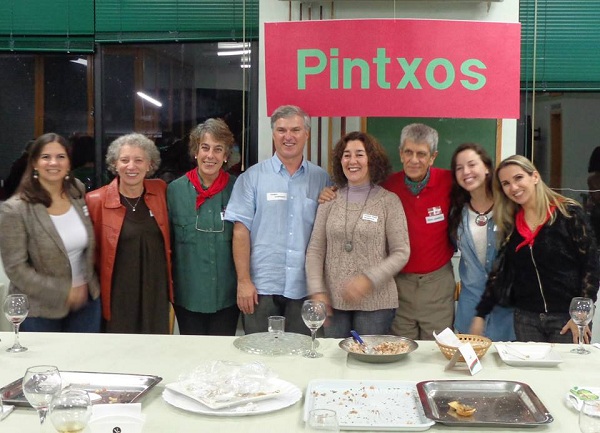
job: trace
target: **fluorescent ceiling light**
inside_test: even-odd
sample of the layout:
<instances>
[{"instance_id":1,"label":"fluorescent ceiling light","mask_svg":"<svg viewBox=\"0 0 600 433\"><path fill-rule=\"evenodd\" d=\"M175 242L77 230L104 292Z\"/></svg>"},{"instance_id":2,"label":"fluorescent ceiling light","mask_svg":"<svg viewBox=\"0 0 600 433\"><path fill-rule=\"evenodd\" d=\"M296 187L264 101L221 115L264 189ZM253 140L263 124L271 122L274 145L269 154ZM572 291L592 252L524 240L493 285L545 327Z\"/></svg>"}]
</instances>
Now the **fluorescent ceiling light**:
<instances>
[{"instance_id":1,"label":"fluorescent ceiling light","mask_svg":"<svg viewBox=\"0 0 600 433\"><path fill-rule=\"evenodd\" d=\"M242 50L222 51L218 51L217 54L219 56L230 56L241 55L250 54L252 50L248 49L246 50Z\"/></svg>"},{"instance_id":2,"label":"fluorescent ceiling light","mask_svg":"<svg viewBox=\"0 0 600 433\"><path fill-rule=\"evenodd\" d=\"M70 62L71 62L82 65L87 67L88 61L87 63L87 59L81 58L81 57L75 60L70 60Z\"/></svg>"},{"instance_id":3,"label":"fluorescent ceiling light","mask_svg":"<svg viewBox=\"0 0 600 433\"><path fill-rule=\"evenodd\" d=\"M137 94L139 96L143 99L157 106L158 107L162 107L163 104L159 101L140 91L138 91Z\"/></svg>"},{"instance_id":4,"label":"fluorescent ceiling light","mask_svg":"<svg viewBox=\"0 0 600 433\"><path fill-rule=\"evenodd\" d=\"M249 42L245 43L233 42L218 42L218 49L221 50L235 49L250 48L250 44Z\"/></svg>"}]
</instances>

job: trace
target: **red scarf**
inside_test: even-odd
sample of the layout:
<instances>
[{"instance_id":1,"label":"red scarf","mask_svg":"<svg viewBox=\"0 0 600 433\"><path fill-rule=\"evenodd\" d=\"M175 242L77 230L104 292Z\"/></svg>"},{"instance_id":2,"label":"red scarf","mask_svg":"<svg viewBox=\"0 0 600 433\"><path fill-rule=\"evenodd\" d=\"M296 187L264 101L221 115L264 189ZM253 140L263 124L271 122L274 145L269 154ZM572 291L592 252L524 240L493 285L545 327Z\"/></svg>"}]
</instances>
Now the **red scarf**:
<instances>
[{"instance_id":1,"label":"red scarf","mask_svg":"<svg viewBox=\"0 0 600 433\"><path fill-rule=\"evenodd\" d=\"M541 229L550 218L552 214L555 210L557 206L551 206L544 220L541 224L536 227L535 231L532 232L525 220L525 217L523 208L520 208L516 215L516 227L518 232L525 240L516 247L515 252L516 252L526 245L532 246L536 237Z\"/></svg>"},{"instance_id":2,"label":"red scarf","mask_svg":"<svg viewBox=\"0 0 600 433\"><path fill-rule=\"evenodd\" d=\"M209 198L210 198L222 191L228 183L230 175L221 169L218 176L211 186L206 190L202 188L197 168L187 171L186 175L197 192L196 205L196 210Z\"/></svg>"}]
</instances>

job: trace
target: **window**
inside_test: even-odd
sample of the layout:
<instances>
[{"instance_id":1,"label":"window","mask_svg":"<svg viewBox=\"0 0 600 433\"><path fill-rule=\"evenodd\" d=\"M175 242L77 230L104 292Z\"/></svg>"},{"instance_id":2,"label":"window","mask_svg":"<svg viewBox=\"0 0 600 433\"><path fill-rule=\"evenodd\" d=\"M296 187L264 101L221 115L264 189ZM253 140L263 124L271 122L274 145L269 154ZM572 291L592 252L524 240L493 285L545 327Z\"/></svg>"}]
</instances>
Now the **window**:
<instances>
[{"instance_id":1,"label":"window","mask_svg":"<svg viewBox=\"0 0 600 433\"><path fill-rule=\"evenodd\" d=\"M95 188L108 180L104 162L105 150L112 140L125 133L140 132L155 140L161 151L165 163L185 165L188 157L186 137L192 127L210 117L221 117L227 122L236 139L234 163L244 155L246 165L256 162L257 131L255 114L258 110L256 61L257 43L252 41L241 54L221 56L216 54L221 50L217 42L195 43L127 44L105 44L97 46L96 55L83 56L47 54L0 54L0 125L5 133L3 142L0 146L0 179L8 178L12 162L20 156L27 142L45 132L55 132L67 137L92 136L95 142L93 178L86 181L89 188Z\"/></svg>"}]
</instances>

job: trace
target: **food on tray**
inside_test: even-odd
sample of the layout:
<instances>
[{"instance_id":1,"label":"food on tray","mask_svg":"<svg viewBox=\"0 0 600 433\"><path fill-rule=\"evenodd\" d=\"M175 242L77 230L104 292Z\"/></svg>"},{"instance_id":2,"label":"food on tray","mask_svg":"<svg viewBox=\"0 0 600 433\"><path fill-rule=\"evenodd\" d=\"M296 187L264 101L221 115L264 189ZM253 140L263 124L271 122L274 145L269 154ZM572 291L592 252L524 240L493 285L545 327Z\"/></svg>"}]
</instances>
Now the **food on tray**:
<instances>
[{"instance_id":1,"label":"food on tray","mask_svg":"<svg viewBox=\"0 0 600 433\"><path fill-rule=\"evenodd\" d=\"M389 341L385 341L377 345L371 347L375 352L372 354L381 355L393 355L406 353L410 351L410 346L408 342L402 341L395 342ZM349 350L355 353L366 353L364 346L358 344L354 342L348 345Z\"/></svg>"},{"instance_id":2,"label":"food on tray","mask_svg":"<svg viewBox=\"0 0 600 433\"><path fill-rule=\"evenodd\" d=\"M471 406L464 404L463 404L458 401L452 401L448 403L448 406L455 411L457 415L464 417L469 417L473 415L476 411L477 409Z\"/></svg>"}]
</instances>

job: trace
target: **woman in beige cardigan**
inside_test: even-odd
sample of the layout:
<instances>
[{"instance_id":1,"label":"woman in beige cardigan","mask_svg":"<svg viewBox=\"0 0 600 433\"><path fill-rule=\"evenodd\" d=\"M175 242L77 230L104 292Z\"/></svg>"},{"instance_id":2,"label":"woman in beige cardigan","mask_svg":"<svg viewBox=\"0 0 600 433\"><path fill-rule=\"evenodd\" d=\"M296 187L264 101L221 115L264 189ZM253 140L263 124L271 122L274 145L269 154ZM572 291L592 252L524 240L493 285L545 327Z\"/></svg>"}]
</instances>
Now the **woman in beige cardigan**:
<instances>
[{"instance_id":1,"label":"woman in beige cardigan","mask_svg":"<svg viewBox=\"0 0 600 433\"><path fill-rule=\"evenodd\" d=\"M352 132L341 138L333 150L333 179L340 189L335 199L319 206L307 253L306 266L309 293L313 299L325 302L329 308L329 320L325 323L324 332L326 337L341 338L349 336L350 329L354 329L363 334L388 334L398 303L398 295L394 277L408 261L410 250L406 220L402 205L398 197L379 186L389 173L391 168L385 151L375 138L363 132Z\"/></svg>"},{"instance_id":2,"label":"woman in beige cardigan","mask_svg":"<svg viewBox=\"0 0 600 433\"><path fill-rule=\"evenodd\" d=\"M64 138L56 134L48 133L39 137L32 145L26 170L16 194L0 207L0 251L6 274L10 280L9 293L27 294L30 308L28 317L21 326L22 331L75 332L100 332L100 320L99 283L93 267L95 245L93 230L84 199L84 185L70 176L70 146Z\"/></svg>"}]
</instances>

